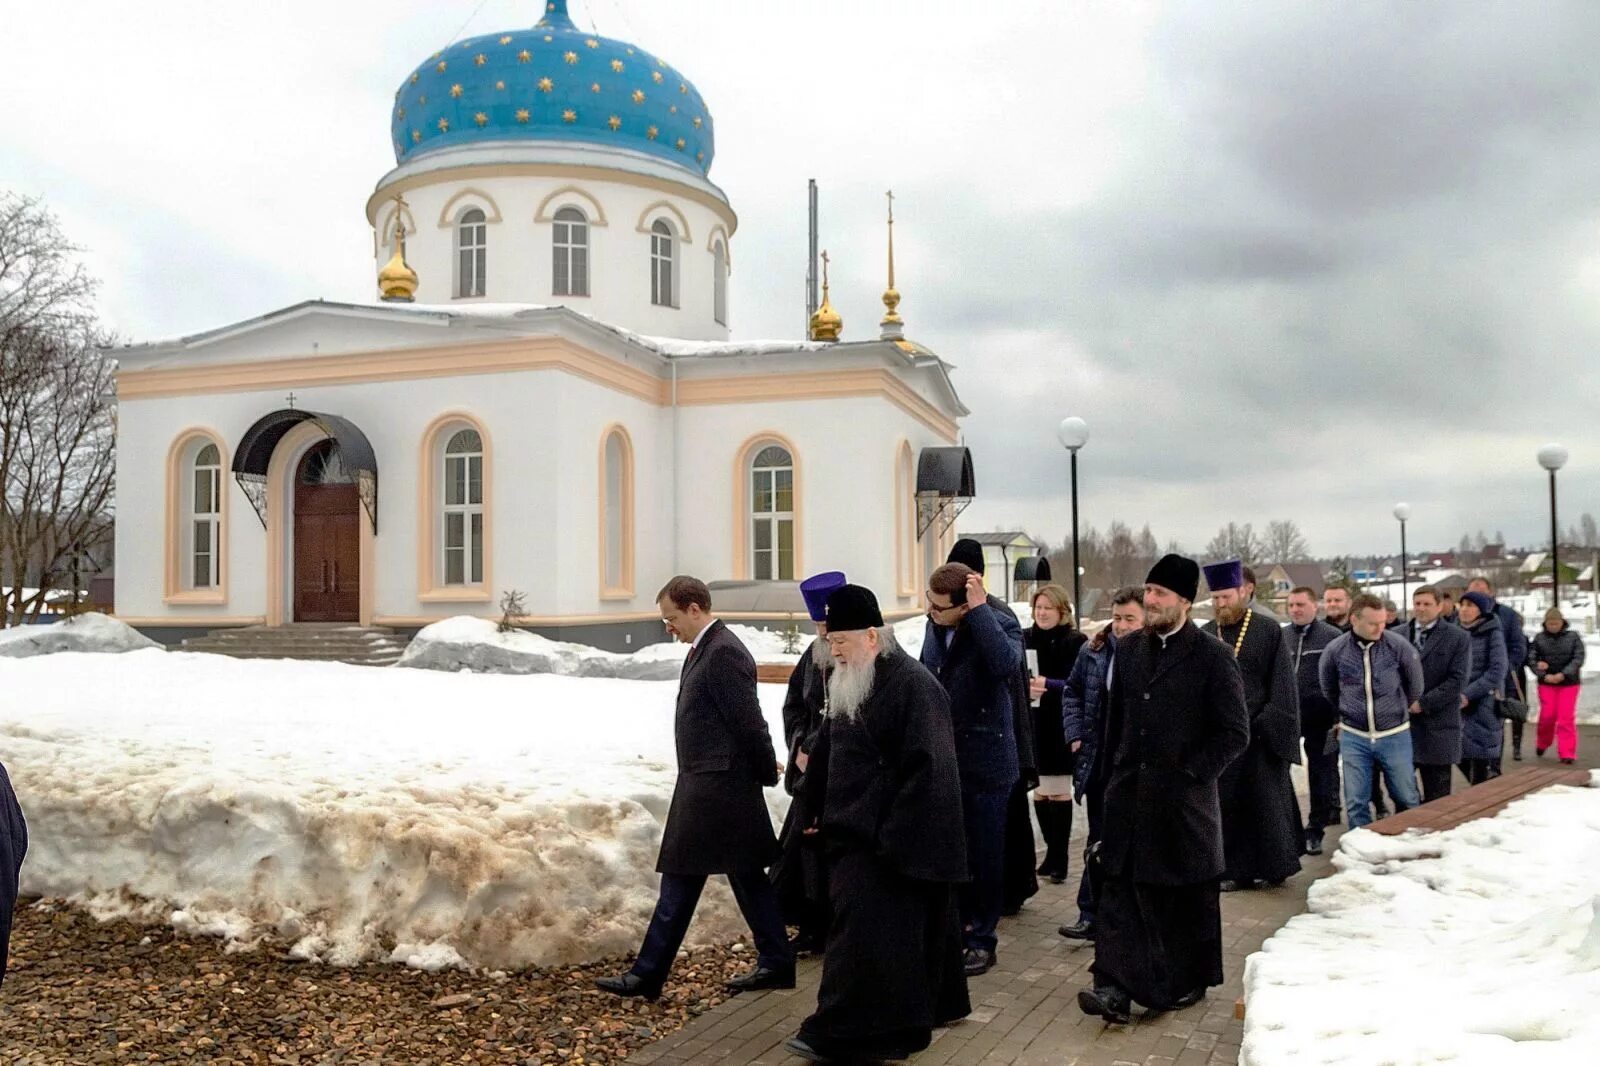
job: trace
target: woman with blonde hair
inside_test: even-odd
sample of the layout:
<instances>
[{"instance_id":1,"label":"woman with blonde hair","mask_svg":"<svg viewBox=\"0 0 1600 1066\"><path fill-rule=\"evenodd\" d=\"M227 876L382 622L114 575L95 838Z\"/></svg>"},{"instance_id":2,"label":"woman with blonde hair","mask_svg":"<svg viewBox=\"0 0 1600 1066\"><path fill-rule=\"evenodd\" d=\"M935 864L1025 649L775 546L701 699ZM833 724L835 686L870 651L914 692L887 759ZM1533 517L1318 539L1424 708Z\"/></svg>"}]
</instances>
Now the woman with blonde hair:
<instances>
[{"instance_id":1,"label":"woman with blonde hair","mask_svg":"<svg viewBox=\"0 0 1600 1066\"><path fill-rule=\"evenodd\" d=\"M1039 703L1034 718L1034 736L1040 782L1035 792L1035 812L1047 850L1037 872L1058 885L1067 880L1073 807L1073 772L1075 758L1065 738L1061 698L1077 656L1087 638L1075 628L1069 595L1061 585L1049 584L1039 589L1032 598L1033 623L1024 635L1024 646L1037 658L1037 668L1030 677L1030 696Z\"/></svg>"},{"instance_id":2,"label":"woman with blonde hair","mask_svg":"<svg viewBox=\"0 0 1600 1066\"><path fill-rule=\"evenodd\" d=\"M1578 740L1575 718L1585 652L1584 642L1580 634L1572 630L1559 609L1554 606L1546 612L1542 629L1531 642L1530 657L1538 684L1540 712L1537 728L1536 755L1540 757L1555 743L1561 761L1567 765L1575 762Z\"/></svg>"}]
</instances>

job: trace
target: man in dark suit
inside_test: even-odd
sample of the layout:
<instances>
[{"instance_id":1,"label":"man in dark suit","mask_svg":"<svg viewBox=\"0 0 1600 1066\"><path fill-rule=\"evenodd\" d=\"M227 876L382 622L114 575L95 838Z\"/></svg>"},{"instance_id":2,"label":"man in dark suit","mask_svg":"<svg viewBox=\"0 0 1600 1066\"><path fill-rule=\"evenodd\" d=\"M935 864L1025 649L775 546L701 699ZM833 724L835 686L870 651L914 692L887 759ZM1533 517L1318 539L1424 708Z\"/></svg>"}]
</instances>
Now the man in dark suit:
<instances>
[{"instance_id":1,"label":"man in dark suit","mask_svg":"<svg viewBox=\"0 0 1600 1066\"><path fill-rule=\"evenodd\" d=\"M666 822L657 868L662 877L658 902L636 962L628 973L595 980L597 988L620 995L656 998L660 994L709 874L725 874L753 935L758 955L755 970L726 984L732 992L795 987L794 959L783 923L779 898L764 869L777 857L778 847L761 789L778 783L781 770L758 702L754 659L740 641L712 614L709 588L697 578L678 576L664 587L656 600L668 632L691 646L682 674L675 715L675 737L679 772Z\"/></svg>"},{"instance_id":2,"label":"man in dark suit","mask_svg":"<svg viewBox=\"0 0 1600 1066\"><path fill-rule=\"evenodd\" d=\"M1330 744L1330 734L1338 720L1337 712L1321 691L1319 676L1321 655L1328 644L1341 635L1336 627L1317 618L1317 598L1314 590L1305 585L1291 590L1287 600L1287 608L1291 621L1285 632L1296 674L1299 696L1301 737L1304 745L1309 791L1309 804L1305 829L1304 850L1307 855L1323 854L1325 828L1341 822L1339 756L1336 744Z\"/></svg>"},{"instance_id":3,"label":"man in dark suit","mask_svg":"<svg viewBox=\"0 0 1600 1066\"><path fill-rule=\"evenodd\" d=\"M1423 690L1411 719L1413 758L1420 779L1423 804L1450 795L1453 767L1461 760L1462 746L1461 696L1471 674L1471 639L1466 631L1442 618L1443 601L1435 587L1424 585L1414 592L1412 617L1401 632L1419 651L1423 670Z\"/></svg>"},{"instance_id":4,"label":"man in dark suit","mask_svg":"<svg viewBox=\"0 0 1600 1066\"><path fill-rule=\"evenodd\" d=\"M1180 1009L1201 1001L1209 987L1224 981L1219 881L1225 866L1218 779L1249 745L1250 724L1241 672L1229 646L1195 628L1188 615L1199 584L1199 566L1192 560L1168 554L1150 571L1145 587L1146 630L1119 642L1115 655L1103 753L1094 773L1105 778L1100 860L1103 879L1096 926L1093 986L1078 993L1079 1008L1112 1023L1127 1024L1133 1001L1156 1010Z\"/></svg>"}]
</instances>

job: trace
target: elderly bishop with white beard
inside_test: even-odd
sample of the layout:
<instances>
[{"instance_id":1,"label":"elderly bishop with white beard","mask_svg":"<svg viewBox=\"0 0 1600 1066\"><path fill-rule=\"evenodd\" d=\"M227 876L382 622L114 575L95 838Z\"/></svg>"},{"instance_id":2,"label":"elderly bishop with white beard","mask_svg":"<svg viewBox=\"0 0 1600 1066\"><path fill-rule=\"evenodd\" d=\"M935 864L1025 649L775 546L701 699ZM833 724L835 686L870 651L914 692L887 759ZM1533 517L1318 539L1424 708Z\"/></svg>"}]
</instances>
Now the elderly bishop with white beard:
<instances>
[{"instance_id":1,"label":"elderly bishop with white beard","mask_svg":"<svg viewBox=\"0 0 1600 1066\"><path fill-rule=\"evenodd\" d=\"M900 1059L928 1047L933 1029L970 1013L954 887L968 876L954 734L945 690L928 670L898 647L870 590L848 584L831 594L827 604L827 640L834 660L825 725L811 752L807 773L816 841L825 859L831 916L817 1007L786 1047L806 1061L853 1063Z\"/></svg>"}]
</instances>

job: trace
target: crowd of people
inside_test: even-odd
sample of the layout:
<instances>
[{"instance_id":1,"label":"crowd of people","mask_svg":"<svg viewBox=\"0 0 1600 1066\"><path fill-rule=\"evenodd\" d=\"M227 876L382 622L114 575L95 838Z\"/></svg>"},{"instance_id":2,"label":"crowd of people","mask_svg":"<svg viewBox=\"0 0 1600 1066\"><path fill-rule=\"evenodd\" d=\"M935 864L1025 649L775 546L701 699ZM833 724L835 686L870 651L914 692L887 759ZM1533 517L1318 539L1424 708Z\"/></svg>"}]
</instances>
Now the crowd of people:
<instances>
[{"instance_id":1,"label":"crowd of people","mask_svg":"<svg viewBox=\"0 0 1600 1066\"><path fill-rule=\"evenodd\" d=\"M800 584L819 634L792 672L783 712L784 761L780 763L758 707L754 659L712 613L709 589L695 578L673 578L657 600L669 631L689 644L676 711L679 775L661 847L661 895L634 967L597 985L620 995L659 996L708 875L726 874L757 945L756 968L728 983L732 991L794 987L797 954L824 954L817 1008L786 1046L810 1062L897 1060L928 1046L933 1029L970 1012L967 983L996 965L1001 921L1047 881L1069 879L1074 804L1086 807L1087 841L1077 887L1079 915L1060 935L1094 945L1093 983L1079 993L1079 1008L1110 1023L1128 1023L1134 1004L1159 1012L1193 1005L1223 980L1220 894L1283 884L1341 820L1351 827L1449 795L1456 770L1471 784L1499 774L1505 722L1512 722L1512 759L1521 758L1525 666L1541 692L1536 754L1576 759L1575 709L1584 643L1554 609L1530 646L1517 614L1479 577L1457 603L1432 585L1416 589L1408 621L1394 619L1381 598L1343 588L1291 590L1284 624L1255 599L1255 574L1236 560L1205 566L1174 554L1159 560L1143 584L1114 594L1110 622L1088 634L1076 626L1067 592L1052 584L1036 590L1026 630L1007 603L985 592L981 547L964 539L927 579L925 636L918 659L901 650L872 592L831 571ZM781 781L793 797L781 834L774 838L761 791ZM1310 801L1303 818L1289 768L1305 760ZM1191 618L1203 573L1215 617L1199 626Z\"/></svg>"}]
</instances>

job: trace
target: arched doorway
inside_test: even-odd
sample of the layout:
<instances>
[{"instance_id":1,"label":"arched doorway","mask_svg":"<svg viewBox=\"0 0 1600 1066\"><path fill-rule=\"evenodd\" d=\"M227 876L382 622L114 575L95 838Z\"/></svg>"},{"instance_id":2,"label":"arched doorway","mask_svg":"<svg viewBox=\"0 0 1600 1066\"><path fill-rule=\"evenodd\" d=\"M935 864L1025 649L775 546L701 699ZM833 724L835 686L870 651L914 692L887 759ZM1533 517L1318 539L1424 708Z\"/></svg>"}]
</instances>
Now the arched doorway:
<instances>
[{"instance_id":1,"label":"arched doorway","mask_svg":"<svg viewBox=\"0 0 1600 1066\"><path fill-rule=\"evenodd\" d=\"M299 622L358 622L360 617L360 498L355 475L345 468L337 443L327 438L309 448L298 463L294 479L293 524L293 620Z\"/></svg>"}]
</instances>

